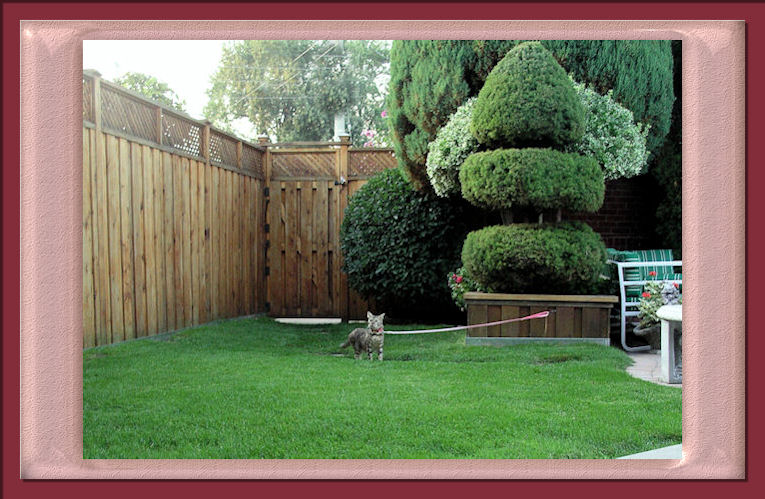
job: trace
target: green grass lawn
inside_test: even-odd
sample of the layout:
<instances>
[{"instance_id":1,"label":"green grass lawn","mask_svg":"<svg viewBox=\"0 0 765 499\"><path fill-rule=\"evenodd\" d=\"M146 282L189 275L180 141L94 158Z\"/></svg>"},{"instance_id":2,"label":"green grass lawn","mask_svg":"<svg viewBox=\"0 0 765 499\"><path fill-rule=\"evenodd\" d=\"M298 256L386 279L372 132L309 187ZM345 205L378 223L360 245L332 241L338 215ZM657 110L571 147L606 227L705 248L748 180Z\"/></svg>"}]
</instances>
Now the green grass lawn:
<instances>
[{"instance_id":1,"label":"green grass lawn","mask_svg":"<svg viewBox=\"0 0 765 499\"><path fill-rule=\"evenodd\" d=\"M312 326L283 325L266 318L233 319L158 337L85 350L83 368L84 458L439 458L612 458L681 442L681 391L632 378L624 370L631 360L618 349L590 344L465 347L464 331L406 336L385 336L385 361L354 360L351 347L342 352L337 348L354 325ZM413 328L388 326L388 330Z\"/></svg>"}]
</instances>

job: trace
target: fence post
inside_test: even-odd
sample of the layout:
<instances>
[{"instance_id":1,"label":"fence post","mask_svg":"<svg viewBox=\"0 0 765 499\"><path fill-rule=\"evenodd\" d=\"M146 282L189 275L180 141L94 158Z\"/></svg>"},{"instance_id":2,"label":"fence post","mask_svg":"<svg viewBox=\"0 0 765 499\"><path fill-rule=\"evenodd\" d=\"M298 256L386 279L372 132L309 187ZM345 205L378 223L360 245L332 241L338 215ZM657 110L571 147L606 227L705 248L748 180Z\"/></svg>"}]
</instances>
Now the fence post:
<instances>
[{"instance_id":1,"label":"fence post","mask_svg":"<svg viewBox=\"0 0 765 499\"><path fill-rule=\"evenodd\" d=\"M205 160L206 167L210 168L210 141L211 121L205 121L204 124L202 139L201 150L202 155Z\"/></svg>"},{"instance_id":2,"label":"fence post","mask_svg":"<svg viewBox=\"0 0 765 499\"><path fill-rule=\"evenodd\" d=\"M263 305L267 314L271 312L271 297L272 295L270 287L271 281L267 271L270 267L269 253L270 243L270 230L266 232L266 227L269 223L269 216L270 202L269 198L270 194L272 170L271 159L271 155L269 147L269 137L265 135L259 135L258 140L259 146L263 148L263 172L264 178L263 182L264 186L262 228L265 240L263 247L264 254L263 263L263 293L260 295L265 297ZM283 283L278 283L278 285L283 285Z\"/></svg>"},{"instance_id":3,"label":"fence post","mask_svg":"<svg viewBox=\"0 0 765 499\"><path fill-rule=\"evenodd\" d=\"M340 183L339 188L341 189L340 200L340 208L337 221L337 227L339 227L342 221L343 215L348 204L350 193L348 178L349 164L349 156L350 136L346 134L344 135L339 135L340 143L339 154L337 164L337 179ZM339 276L341 288L341 297L340 310L342 320L347 322L350 318L350 289L347 276L343 271Z\"/></svg>"},{"instance_id":4,"label":"fence post","mask_svg":"<svg viewBox=\"0 0 765 499\"><path fill-rule=\"evenodd\" d=\"M86 72L93 78L92 106L94 123L96 130L96 136L98 137L102 128L101 83L102 80L101 75L98 71L92 70Z\"/></svg>"}]
</instances>

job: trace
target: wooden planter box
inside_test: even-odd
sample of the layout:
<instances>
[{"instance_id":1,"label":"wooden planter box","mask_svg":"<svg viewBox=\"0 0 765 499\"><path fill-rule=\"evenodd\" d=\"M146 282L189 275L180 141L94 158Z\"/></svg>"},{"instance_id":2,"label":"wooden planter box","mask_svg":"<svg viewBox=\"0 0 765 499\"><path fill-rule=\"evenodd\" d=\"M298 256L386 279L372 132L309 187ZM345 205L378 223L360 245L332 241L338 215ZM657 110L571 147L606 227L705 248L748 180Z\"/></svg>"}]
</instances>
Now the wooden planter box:
<instances>
[{"instance_id":1,"label":"wooden planter box","mask_svg":"<svg viewBox=\"0 0 765 499\"><path fill-rule=\"evenodd\" d=\"M610 345L609 330L609 315L611 307L618 302L617 296L593 295L546 295L485 293L469 292L464 295L468 317L468 325L485 323L526 316L546 310L550 311L550 315L545 319L535 319L508 323L496 326L467 329L466 345L498 345L534 341L587 341Z\"/></svg>"}]
</instances>

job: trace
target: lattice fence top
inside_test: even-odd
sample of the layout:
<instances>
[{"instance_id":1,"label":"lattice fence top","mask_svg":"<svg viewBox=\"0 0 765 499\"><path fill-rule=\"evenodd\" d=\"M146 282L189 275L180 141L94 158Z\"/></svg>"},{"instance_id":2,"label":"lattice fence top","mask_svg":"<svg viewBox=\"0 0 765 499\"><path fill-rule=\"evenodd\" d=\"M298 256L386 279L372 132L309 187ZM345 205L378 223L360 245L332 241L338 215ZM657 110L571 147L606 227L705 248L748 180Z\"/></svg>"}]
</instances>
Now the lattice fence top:
<instances>
[{"instance_id":1,"label":"lattice fence top","mask_svg":"<svg viewBox=\"0 0 765 499\"><path fill-rule=\"evenodd\" d=\"M335 169L336 153L333 149L326 152L321 152L317 151L313 152L300 151L278 152L274 151L272 158L272 176L277 177L335 177Z\"/></svg>"},{"instance_id":2,"label":"lattice fence top","mask_svg":"<svg viewBox=\"0 0 765 499\"><path fill-rule=\"evenodd\" d=\"M210 161L230 166L237 167L238 162L237 155L237 141L221 133L215 131L211 131L210 136Z\"/></svg>"},{"instance_id":3,"label":"lattice fence top","mask_svg":"<svg viewBox=\"0 0 765 499\"><path fill-rule=\"evenodd\" d=\"M198 157L202 157L202 126L186 119L180 116L174 115L168 112L163 112L162 117L162 128L163 134L162 139L163 145L168 146ZM234 161L234 167L237 162Z\"/></svg>"},{"instance_id":4,"label":"lattice fence top","mask_svg":"<svg viewBox=\"0 0 765 499\"><path fill-rule=\"evenodd\" d=\"M140 100L110 86L103 86L101 90L102 110L102 126L106 129L127 134L147 140L156 140L156 107L149 102Z\"/></svg>"},{"instance_id":5,"label":"lattice fence top","mask_svg":"<svg viewBox=\"0 0 765 499\"><path fill-rule=\"evenodd\" d=\"M386 169L392 168L397 166L397 161L392 150L384 149L368 150L351 150L349 164L349 176L370 176L380 172Z\"/></svg>"},{"instance_id":6,"label":"lattice fence top","mask_svg":"<svg viewBox=\"0 0 765 499\"><path fill-rule=\"evenodd\" d=\"M242 149L242 168L253 173L258 177L262 179L265 178L263 159L263 152L256 148L244 143Z\"/></svg>"}]
</instances>

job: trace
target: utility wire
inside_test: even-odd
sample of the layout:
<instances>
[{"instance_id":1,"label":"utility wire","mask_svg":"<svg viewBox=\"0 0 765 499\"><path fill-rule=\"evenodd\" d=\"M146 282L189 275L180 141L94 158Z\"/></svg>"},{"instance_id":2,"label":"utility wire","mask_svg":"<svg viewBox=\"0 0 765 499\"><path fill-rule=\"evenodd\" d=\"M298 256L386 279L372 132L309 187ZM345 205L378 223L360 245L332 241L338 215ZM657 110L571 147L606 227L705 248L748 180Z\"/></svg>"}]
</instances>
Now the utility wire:
<instances>
[{"instance_id":1,"label":"utility wire","mask_svg":"<svg viewBox=\"0 0 765 499\"><path fill-rule=\"evenodd\" d=\"M290 66L296 62L301 58L309 51L317 45L321 40L316 41L303 52L290 62ZM235 103L231 105L234 106L238 104L246 98L252 93L255 92L264 86L268 82L264 82L252 91L247 93L240 99Z\"/></svg>"}]
</instances>

